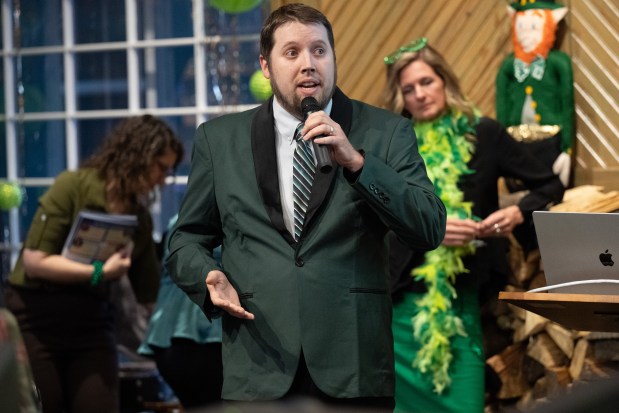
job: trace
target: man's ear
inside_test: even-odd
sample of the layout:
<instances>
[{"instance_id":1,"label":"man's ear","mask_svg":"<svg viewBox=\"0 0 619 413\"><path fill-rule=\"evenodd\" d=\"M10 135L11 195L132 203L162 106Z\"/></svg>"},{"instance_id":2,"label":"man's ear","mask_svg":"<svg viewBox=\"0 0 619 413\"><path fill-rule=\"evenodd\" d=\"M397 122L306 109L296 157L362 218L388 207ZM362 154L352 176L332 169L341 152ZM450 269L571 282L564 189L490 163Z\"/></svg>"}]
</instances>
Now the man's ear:
<instances>
[{"instance_id":1,"label":"man's ear","mask_svg":"<svg viewBox=\"0 0 619 413\"><path fill-rule=\"evenodd\" d=\"M259 61L261 68L263 74L266 79L270 79L270 72L268 66L268 60L261 55L259 57Z\"/></svg>"},{"instance_id":2,"label":"man's ear","mask_svg":"<svg viewBox=\"0 0 619 413\"><path fill-rule=\"evenodd\" d=\"M551 11L552 15L554 19L557 24L564 18L568 11L568 7L561 7Z\"/></svg>"}]
</instances>

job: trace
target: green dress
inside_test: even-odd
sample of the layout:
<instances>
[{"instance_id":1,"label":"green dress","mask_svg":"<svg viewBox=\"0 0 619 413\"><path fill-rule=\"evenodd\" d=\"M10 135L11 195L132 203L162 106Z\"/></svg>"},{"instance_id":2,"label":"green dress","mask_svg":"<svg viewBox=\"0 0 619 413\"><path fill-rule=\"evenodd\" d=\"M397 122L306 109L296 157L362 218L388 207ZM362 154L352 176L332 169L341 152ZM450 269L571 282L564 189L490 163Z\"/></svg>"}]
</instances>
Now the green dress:
<instances>
[{"instance_id":1,"label":"green dress","mask_svg":"<svg viewBox=\"0 0 619 413\"><path fill-rule=\"evenodd\" d=\"M454 313L462 319L467 333L468 337L456 336L451 343L454 356L450 368L451 385L439 396L435 391L431 380L417 369L411 367L412 357L420 348L420 343L413 338L411 319L418 311L416 301L424 294L420 293L406 293L403 300L393 307L392 331L393 329L396 373L396 386L395 390L396 406L394 413L418 413L439 412L482 413L484 408L484 380L475 380L474 377L484 377L485 362L483 352L483 338L479 314L479 306L476 290L471 289L458 292L459 296L453 303Z\"/></svg>"}]
</instances>

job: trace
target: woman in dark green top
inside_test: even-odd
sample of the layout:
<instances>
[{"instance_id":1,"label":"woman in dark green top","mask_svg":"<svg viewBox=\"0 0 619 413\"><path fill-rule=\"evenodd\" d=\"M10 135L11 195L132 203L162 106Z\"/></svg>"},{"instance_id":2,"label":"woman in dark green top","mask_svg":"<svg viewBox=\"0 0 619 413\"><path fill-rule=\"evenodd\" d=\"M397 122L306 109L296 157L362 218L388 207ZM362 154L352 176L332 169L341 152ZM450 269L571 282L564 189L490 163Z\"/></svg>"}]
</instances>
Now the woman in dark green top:
<instances>
[{"instance_id":1,"label":"woman in dark green top","mask_svg":"<svg viewBox=\"0 0 619 413\"><path fill-rule=\"evenodd\" d=\"M109 298L112 282L127 275L139 302L150 304L156 300L160 271L152 235L152 222L148 209L152 188L164 183L167 173L178 165L183 155L182 144L164 122L149 115L127 119L119 124L97 152L76 171L65 171L58 176L53 185L41 198L18 261L9 278L9 287L6 293L8 306L18 319L32 366L35 381L40 391L44 412L118 412L118 378L113 321L113 309ZM117 252L104 262L92 265L69 260L60 254L74 219L82 209L119 214L135 214L138 218L138 226L134 234L132 248Z\"/></svg>"}]
</instances>

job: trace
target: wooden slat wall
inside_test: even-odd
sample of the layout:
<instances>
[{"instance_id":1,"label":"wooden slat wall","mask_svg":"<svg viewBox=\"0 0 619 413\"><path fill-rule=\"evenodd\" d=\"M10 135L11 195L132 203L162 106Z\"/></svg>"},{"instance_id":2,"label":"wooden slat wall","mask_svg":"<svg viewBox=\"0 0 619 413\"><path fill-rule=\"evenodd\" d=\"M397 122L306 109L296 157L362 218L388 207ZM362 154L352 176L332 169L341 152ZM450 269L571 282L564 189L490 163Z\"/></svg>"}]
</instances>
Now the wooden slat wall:
<instances>
[{"instance_id":1,"label":"wooden slat wall","mask_svg":"<svg viewBox=\"0 0 619 413\"><path fill-rule=\"evenodd\" d=\"M443 54L460 79L463 90L489 116L495 115L495 79L500 63L512 49L511 36L511 24L507 12L508 0L308 0L303 2L321 10L332 22L336 39L339 85L349 96L378 106L382 106L381 95L385 80L385 71L382 58L410 40L424 36ZM566 34L560 47L573 58L575 86L577 140L575 146L576 184L595 182L600 172L619 173L619 2L615 0L558 0L569 8L566 20ZM272 7L294 2L290 0L271 0Z\"/></svg>"},{"instance_id":2,"label":"wooden slat wall","mask_svg":"<svg viewBox=\"0 0 619 413\"><path fill-rule=\"evenodd\" d=\"M569 32L566 50L572 58L574 70L576 110L576 179L582 183L594 182L619 189L619 3L615 0L571 0L570 5L570 12L567 17Z\"/></svg>"}]
</instances>

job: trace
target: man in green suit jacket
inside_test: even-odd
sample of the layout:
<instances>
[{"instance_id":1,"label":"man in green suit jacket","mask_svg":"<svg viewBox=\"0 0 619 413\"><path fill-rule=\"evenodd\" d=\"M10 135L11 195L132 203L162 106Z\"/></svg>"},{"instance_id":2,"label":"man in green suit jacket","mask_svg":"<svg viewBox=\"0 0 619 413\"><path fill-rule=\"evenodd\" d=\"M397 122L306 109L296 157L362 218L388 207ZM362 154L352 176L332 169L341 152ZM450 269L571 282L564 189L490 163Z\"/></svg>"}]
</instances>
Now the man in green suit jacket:
<instances>
[{"instance_id":1,"label":"man in green suit jacket","mask_svg":"<svg viewBox=\"0 0 619 413\"><path fill-rule=\"evenodd\" d=\"M171 239L167 266L175 282L211 317L223 312L223 348L224 382L222 397L227 400L272 400L296 394L315 396L333 402L341 399L356 405L393 406L394 368L387 255L383 237L390 229L413 248L436 249L445 235L445 209L426 174L425 165L418 152L410 121L384 110L347 98L336 86L336 68L332 27L323 14L308 6L292 3L274 11L262 28L260 62L264 75L270 80L275 97L258 108L214 119L199 126L195 134L191 169L187 189ZM309 115L302 130L303 139L329 146L334 168L327 173L316 170L308 208L299 239L295 239L293 219L292 160L295 144L291 138L298 123L303 120L300 100L312 95L323 109ZM218 266L212 256L212 249L222 243L222 265Z\"/></svg>"}]
</instances>

